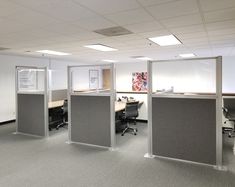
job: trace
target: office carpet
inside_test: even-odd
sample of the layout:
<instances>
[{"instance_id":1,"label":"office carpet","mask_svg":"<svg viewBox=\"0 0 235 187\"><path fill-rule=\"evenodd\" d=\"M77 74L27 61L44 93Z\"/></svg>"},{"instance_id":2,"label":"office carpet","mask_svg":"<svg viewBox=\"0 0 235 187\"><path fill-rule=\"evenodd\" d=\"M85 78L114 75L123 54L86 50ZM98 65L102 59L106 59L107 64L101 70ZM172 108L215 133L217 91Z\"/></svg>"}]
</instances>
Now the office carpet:
<instances>
[{"instance_id":1,"label":"office carpet","mask_svg":"<svg viewBox=\"0 0 235 187\"><path fill-rule=\"evenodd\" d=\"M232 153L232 139L225 138L224 155L224 163L229 167L227 172L218 171L210 167L189 164L161 159L149 159L142 157L146 150L146 133L147 131L146 124L137 124L139 131L137 137L127 133L124 137L117 135L117 141L120 148L116 151L110 151L96 148L73 144L69 145L64 142L67 140L67 135L65 130L58 131L58 133L54 133L50 138L44 139L40 139L19 135L13 135L15 128L14 122L12 124L0 126L0 186L5 187L91 187L173 187L235 187L235 157Z\"/></svg>"}]
</instances>

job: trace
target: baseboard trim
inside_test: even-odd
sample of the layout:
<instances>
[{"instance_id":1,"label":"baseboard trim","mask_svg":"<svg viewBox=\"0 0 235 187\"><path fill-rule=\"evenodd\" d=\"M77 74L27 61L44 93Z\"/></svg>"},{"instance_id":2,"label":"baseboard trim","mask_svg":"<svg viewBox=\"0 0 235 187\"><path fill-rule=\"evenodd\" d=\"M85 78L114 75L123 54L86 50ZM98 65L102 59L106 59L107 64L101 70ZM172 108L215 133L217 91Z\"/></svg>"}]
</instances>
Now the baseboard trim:
<instances>
[{"instance_id":1,"label":"baseboard trim","mask_svg":"<svg viewBox=\"0 0 235 187\"><path fill-rule=\"evenodd\" d=\"M14 118L13 120L3 121L5 122L0 122L0 125L4 125L10 123L12 123L16 121Z\"/></svg>"}]
</instances>

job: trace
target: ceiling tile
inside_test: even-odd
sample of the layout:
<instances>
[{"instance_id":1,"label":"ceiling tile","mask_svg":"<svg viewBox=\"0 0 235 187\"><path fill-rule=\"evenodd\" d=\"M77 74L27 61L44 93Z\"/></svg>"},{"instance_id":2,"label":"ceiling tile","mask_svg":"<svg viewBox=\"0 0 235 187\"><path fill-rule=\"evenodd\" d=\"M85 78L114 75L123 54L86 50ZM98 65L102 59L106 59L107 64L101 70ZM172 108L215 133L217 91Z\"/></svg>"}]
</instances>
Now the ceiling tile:
<instances>
[{"instance_id":1,"label":"ceiling tile","mask_svg":"<svg viewBox=\"0 0 235 187\"><path fill-rule=\"evenodd\" d=\"M235 19L235 8L230 8L232 9L226 9L217 11L209 12L205 12L204 14L204 18L206 23L210 22L214 22L228 20Z\"/></svg>"},{"instance_id":2,"label":"ceiling tile","mask_svg":"<svg viewBox=\"0 0 235 187\"><path fill-rule=\"evenodd\" d=\"M176 16L186 15L189 14L198 13L199 11L196 0L181 0L179 1L171 2L160 5L153 6L149 7L147 7L147 9L157 20L161 19L172 18Z\"/></svg>"},{"instance_id":3,"label":"ceiling tile","mask_svg":"<svg viewBox=\"0 0 235 187\"><path fill-rule=\"evenodd\" d=\"M84 6L100 14L109 14L123 11L127 11L128 10L140 8L139 4L135 1L137 0L73 0L76 2L83 5Z\"/></svg>"},{"instance_id":4,"label":"ceiling tile","mask_svg":"<svg viewBox=\"0 0 235 187\"><path fill-rule=\"evenodd\" d=\"M105 17L116 23L120 25L125 25L139 23L149 21L153 21L152 15L151 17L144 9L134 9L136 10L132 10L118 13L114 14L106 15Z\"/></svg>"},{"instance_id":5,"label":"ceiling tile","mask_svg":"<svg viewBox=\"0 0 235 187\"><path fill-rule=\"evenodd\" d=\"M6 19L1 18L3 19L0 18L0 20L1 30L0 28L1 39L5 37L2 37L5 35L3 34L15 33L23 31L27 29L28 29L32 28L16 21L7 19L5 18Z\"/></svg>"},{"instance_id":6,"label":"ceiling tile","mask_svg":"<svg viewBox=\"0 0 235 187\"><path fill-rule=\"evenodd\" d=\"M163 30L159 30L150 32L139 33L139 35L145 38L155 37L160 36L172 34L167 30L165 29L161 29Z\"/></svg>"},{"instance_id":7,"label":"ceiling tile","mask_svg":"<svg viewBox=\"0 0 235 187\"><path fill-rule=\"evenodd\" d=\"M235 20L231 20L227 21L216 22L210 23L206 23L205 26L208 31L213 30L226 29L235 28Z\"/></svg>"},{"instance_id":8,"label":"ceiling tile","mask_svg":"<svg viewBox=\"0 0 235 187\"><path fill-rule=\"evenodd\" d=\"M92 11L87 9L69 0L63 1L65 0L52 0L54 1L49 1L46 3L39 5L41 6L35 7L34 6L34 10L35 10L42 13L57 19L65 21L74 21L83 18L94 17L97 15Z\"/></svg>"},{"instance_id":9,"label":"ceiling tile","mask_svg":"<svg viewBox=\"0 0 235 187\"><path fill-rule=\"evenodd\" d=\"M224 36L234 34L235 36L235 28L231 28L233 29L227 29L213 30L208 31L208 35L211 36L216 36L220 35Z\"/></svg>"},{"instance_id":10,"label":"ceiling tile","mask_svg":"<svg viewBox=\"0 0 235 187\"><path fill-rule=\"evenodd\" d=\"M201 24L197 25L187 26L182 27L172 28L169 29L172 33L177 34L185 34L190 33L201 32L205 32L205 29L203 25Z\"/></svg>"},{"instance_id":11,"label":"ceiling tile","mask_svg":"<svg viewBox=\"0 0 235 187\"><path fill-rule=\"evenodd\" d=\"M106 19L99 16L94 17L85 19L81 19L73 23L85 29L92 31L99 29L107 28L117 26L117 25Z\"/></svg>"},{"instance_id":12,"label":"ceiling tile","mask_svg":"<svg viewBox=\"0 0 235 187\"><path fill-rule=\"evenodd\" d=\"M47 25L53 23L53 22L57 22L57 19L55 19L31 10L27 10L27 11L22 12L19 14L15 14L8 17L6 18L8 19L16 22L21 23L25 25L29 25L33 27L39 27L43 25Z\"/></svg>"},{"instance_id":13,"label":"ceiling tile","mask_svg":"<svg viewBox=\"0 0 235 187\"><path fill-rule=\"evenodd\" d=\"M23 7L9 1L8 1L4 0L6 1L1 1L0 8L0 17L5 17L10 16L10 15L19 13L23 11L26 11L27 9Z\"/></svg>"},{"instance_id":14,"label":"ceiling tile","mask_svg":"<svg viewBox=\"0 0 235 187\"><path fill-rule=\"evenodd\" d=\"M136 0L144 6L149 6L158 4L162 4L170 2L176 1L178 0Z\"/></svg>"},{"instance_id":15,"label":"ceiling tile","mask_svg":"<svg viewBox=\"0 0 235 187\"><path fill-rule=\"evenodd\" d=\"M125 25L124 27L129 30L135 33L149 32L152 31L162 29L164 28L156 21L151 21L153 22L146 22L134 24L129 25Z\"/></svg>"},{"instance_id":16,"label":"ceiling tile","mask_svg":"<svg viewBox=\"0 0 235 187\"><path fill-rule=\"evenodd\" d=\"M233 7L235 7L235 1L233 0L200 0L200 4L202 8L203 11L210 11L222 9Z\"/></svg>"},{"instance_id":17,"label":"ceiling tile","mask_svg":"<svg viewBox=\"0 0 235 187\"><path fill-rule=\"evenodd\" d=\"M178 32L177 37L180 39L184 39L199 38L206 38L207 37L207 33L205 32L196 32L194 33L180 34Z\"/></svg>"},{"instance_id":18,"label":"ceiling tile","mask_svg":"<svg viewBox=\"0 0 235 187\"><path fill-rule=\"evenodd\" d=\"M202 24L202 19L200 15L198 14L190 14L192 15L181 16L169 19L161 20L161 23L167 27L168 28L180 27L184 26L188 26L193 25Z\"/></svg>"},{"instance_id":19,"label":"ceiling tile","mask_svg":"<svg viewBox=\"0 0 235 187\"><path fill-rule=\"evenodd\" d=\"M86 32L85 30L81 28L77 25L70 23L72 24L66 23L54 23L47 25L40 28L42 29L46 32L47 30L49 33L54 32L52 33L57 33L66 35L75 34L82 32Z\"/></svg>"}]
</instances>

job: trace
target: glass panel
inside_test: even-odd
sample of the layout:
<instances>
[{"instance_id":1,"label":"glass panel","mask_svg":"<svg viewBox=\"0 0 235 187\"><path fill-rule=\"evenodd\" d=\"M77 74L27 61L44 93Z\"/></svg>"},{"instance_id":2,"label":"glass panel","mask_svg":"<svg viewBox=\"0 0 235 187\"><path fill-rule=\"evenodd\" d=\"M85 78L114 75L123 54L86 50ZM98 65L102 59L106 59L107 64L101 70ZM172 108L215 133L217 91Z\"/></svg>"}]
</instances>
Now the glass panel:
<instances>
[{"instance_id":1,"label":"glass panel","mask_svg":"<svg viewBox=\"0 0 235 187\"><path fill-rule=\"evenodd\" d=\"M111 88L111 67L107 65L107 66L101 65L103 66L88 66L72 67L71 70L71 90L73 93L76 92L90 93L93 92L109 92Z\"/></svg>"},{"instance_id":2,"label":"glass panel","mask_svg":"<svg viewBox=\"0 0 235 187\"><path fill-rule=\"evenodd\" d=\"M153 63L153 67L152 71L153 75L153 81L152 88L153 93L174 94L216 94L216 59L206 60L194 60L171 61L165 62L157 62Z\"/></svg>"},{"instance_id":3,"label":"glass panel","mask_svg":"<svg viewBox=\"0 0 235 187\"><path fill-rule=\"evenodd\" d=\"M44 69L24 68L19 68L17 69L18 77L18 92L43 92L45 89L45 71Z\"/></svg>"}]
</instances>

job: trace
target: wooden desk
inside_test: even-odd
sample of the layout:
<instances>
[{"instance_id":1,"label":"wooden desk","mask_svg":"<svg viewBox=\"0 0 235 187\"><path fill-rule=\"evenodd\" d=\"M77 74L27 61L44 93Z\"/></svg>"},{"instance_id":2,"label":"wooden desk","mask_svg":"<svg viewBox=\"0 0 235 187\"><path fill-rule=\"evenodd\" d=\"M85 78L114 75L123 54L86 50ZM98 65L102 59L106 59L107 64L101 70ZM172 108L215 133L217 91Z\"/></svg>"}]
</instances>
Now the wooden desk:
<instances>
[{"instance_id":1,"label":"wooden desk","mask_svg":"<svg viewBox=\"0 0 235 187\"><path fill-rule=\"evenodd\" d=\"M120 102L116 101L115 104L115 112L119 112L120 111L125 110L126 104L126 102L121 102L123 101ZM139 101L139 105L143 104L143 101Z\"/></svg>"},{"instance_id":2,"label":"wooden desk","mask_svg":"<svg viewBox=\"0 0 235 187\"><path fill-rule=\"evenodd\" d=\"M58 100L60 101L56 101L50 102L48 103L48 107L49 109L63 106L64 102L64 100ZM126 102L117 102L116 100L115 105L115 112L121 111L125 109L126 105ZM143 102L144 101L139 101L139 104L142 104Z\"/></svg>"},{"instance_id":3,"label":"wooden desk","mask_svg":"<svg viewBox=\"0 0 235 187\"><path fill-rule=\"evenodd\" d=\"M62 107L64 103L64 100L60 100L58 101L53 101L48 103L48 108L50 109L60 107Z\"/></svg>"}]
</instances>

